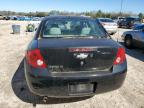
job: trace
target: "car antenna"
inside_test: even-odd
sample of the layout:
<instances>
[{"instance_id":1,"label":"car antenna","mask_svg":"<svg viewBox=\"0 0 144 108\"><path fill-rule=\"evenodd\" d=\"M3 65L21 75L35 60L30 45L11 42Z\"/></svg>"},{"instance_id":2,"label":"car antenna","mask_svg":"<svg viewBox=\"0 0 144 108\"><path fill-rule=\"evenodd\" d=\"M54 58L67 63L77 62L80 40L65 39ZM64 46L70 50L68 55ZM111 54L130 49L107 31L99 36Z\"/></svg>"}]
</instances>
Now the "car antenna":
<instances>
[{"instance_id":1,"label":"car antenna","mask_svg":"<svg viewBox=\"0 0 144 108\"><path fill-rule=\"evenodd\" d=\"M120 17L122 17L123 4L123 1L125 0L121 0L120 13ZM119 42L119 39L118 39L120 36L120 32L118 27L118 33L117 42ZM118 20L119 20L119 19L118 18Z\"/></svg>"}]
</instances>

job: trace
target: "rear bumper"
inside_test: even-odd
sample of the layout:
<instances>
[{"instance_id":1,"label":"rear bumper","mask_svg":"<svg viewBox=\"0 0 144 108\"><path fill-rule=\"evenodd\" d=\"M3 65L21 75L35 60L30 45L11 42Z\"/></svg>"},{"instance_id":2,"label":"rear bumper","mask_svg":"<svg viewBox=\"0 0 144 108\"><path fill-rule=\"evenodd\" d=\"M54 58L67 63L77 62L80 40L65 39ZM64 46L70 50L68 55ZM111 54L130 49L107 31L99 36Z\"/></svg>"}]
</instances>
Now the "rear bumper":
<instances>
[{"instance_id":1,"label":"rear bumper","mask_svg":"<svg viewBox=\"0 0 144 108\"><path fill-rule=\"evenodd\" d=\"M60 74L50 75L46 77L39 77L33 76L29 71L31 70L27 69L30 67L26 64L25 63L25 67L26 71L25 72L26 78L30 91L37 95L44 96L60 98L75 97L93 96L93 95L110 91L120 88L123 83L125 79L127 69L121 71L107 74L99 75L94 74L86 75L80 75L80 74L75 76L69 75ZM93 83L96 87L95 86L95 91L92 93L88 93L82 94L80 93L76 95L71 95L69 91L69 84L71 84L72 83L84 83Z\"/></svg>"}]
</instances>

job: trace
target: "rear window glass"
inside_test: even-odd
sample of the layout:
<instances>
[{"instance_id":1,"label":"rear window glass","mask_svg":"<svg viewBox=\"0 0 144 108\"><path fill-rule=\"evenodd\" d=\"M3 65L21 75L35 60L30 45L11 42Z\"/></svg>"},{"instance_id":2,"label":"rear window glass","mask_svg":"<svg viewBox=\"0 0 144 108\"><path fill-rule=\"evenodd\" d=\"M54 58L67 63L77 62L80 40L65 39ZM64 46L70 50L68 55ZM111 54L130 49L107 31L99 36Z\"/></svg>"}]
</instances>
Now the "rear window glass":
<instances>
[{"instance_id":1,"label":"rear window glass","mask_svg":"<svg viewBox=\"0 0 144 108\"><path fill-rule=\"evenodd\" d=\"M44 37L58 37L58 36L63 37L74 36L72 37L85 36L90 36L101 37L105 37L107 36L105 31L104 30L101 26L100 24L93 20L89 20L77 19L65 18L67 19L50 19L45 22L43 32L42 30L43 36Z\"/></svg>"}]
</instances>

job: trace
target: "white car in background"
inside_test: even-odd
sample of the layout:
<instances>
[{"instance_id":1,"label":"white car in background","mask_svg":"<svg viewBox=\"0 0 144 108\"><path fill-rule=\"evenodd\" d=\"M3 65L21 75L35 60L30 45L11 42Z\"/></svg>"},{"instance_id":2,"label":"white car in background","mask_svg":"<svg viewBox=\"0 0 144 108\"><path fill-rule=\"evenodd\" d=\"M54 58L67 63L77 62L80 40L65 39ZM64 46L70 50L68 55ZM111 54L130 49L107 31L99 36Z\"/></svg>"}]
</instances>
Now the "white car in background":
<instances>
[{"instance_id":1,"label":"white car in background","mask_svg":"<svg viewBox=\"0 0 144 108\"><path fill-rule=\"evenodd\" d=\"M134 30L130 30L123 33L122 36L121 36L124 41L124 43L126 47L132 49L130 48L136 47L144 49L144 24L138 24L140 25L136 25L133 29Z\"/></svg>"},{"instance_id":2,"label":"white car in background","mask_svg":"<svg viewBox=\"0 0 144 108\"><path fill-rule=\"evenodd\" d=\"M112 35L116 33L118 28L118 27L117 23L112 20L113 19L107 18L98 18L98 20L103 26L110 35Z\"/></svg>"}]
</instances>

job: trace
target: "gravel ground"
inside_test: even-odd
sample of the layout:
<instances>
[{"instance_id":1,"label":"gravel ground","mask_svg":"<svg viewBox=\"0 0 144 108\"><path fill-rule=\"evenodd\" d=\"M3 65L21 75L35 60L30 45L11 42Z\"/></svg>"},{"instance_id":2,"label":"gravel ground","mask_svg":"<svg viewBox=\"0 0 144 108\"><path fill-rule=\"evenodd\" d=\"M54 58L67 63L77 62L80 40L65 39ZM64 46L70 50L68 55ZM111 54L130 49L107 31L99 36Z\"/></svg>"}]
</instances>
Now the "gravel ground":
<instances>
[{"instance_id":1,"label":"gravel ground","mask_svg":"<svg viewBox=\"0 0 144 108\"><path fill-rule=\"evenodd\" d=\"M29 108L33 107L32 104L28 103L25 102L16 96L12 88L13 88L12 82L14 74L17 72L17 69L22 71L18 71L23 73L22 69L20 68L18 69L19 65L21 67L20 64L24 57L25 50L28 44L33 37L34 33L26 33L25 30L25 26L29 23L27 22L0 21L0 50L1 48L0 57L0 88L0 104L1 108ZM56 101L56 99L51 101L53 104L50 103L45 105L43 104L37 104L37 108L116 108L144 108L144 59L144 55L140 49L136 49L130 50L126 49L127 52L128 70L126 79L123 85L120 89L110 92L97 95L91 98L89 98L85 100L69 103L64 103L54 104L54 101ZM11 25L14 24L20 24L22 29L21 28L21 33L20 35L16 34L12 34ZM118 33L116 35L112 36L116 41L117 39L121 42L120 37L121 33L126 30L124 30L120 29ZM23 96L24 94L26 97L26 92L23 92ZM19 73L22 78L23 74ZM20 91L19 94L22 94ZM19 81L21 80L20 78Z\"/></svg>"}]
</instances>

